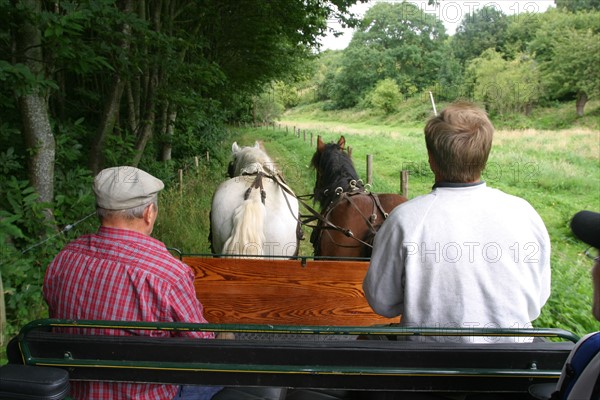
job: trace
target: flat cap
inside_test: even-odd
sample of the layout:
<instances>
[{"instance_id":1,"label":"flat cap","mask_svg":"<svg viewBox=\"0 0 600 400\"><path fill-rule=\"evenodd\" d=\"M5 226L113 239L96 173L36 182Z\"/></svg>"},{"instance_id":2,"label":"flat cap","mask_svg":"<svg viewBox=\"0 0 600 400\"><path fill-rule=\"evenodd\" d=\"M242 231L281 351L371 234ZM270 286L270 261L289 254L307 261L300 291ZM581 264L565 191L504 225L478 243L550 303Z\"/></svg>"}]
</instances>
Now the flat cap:
<instances>
[{"instance_id":1,"label":"flat cap","mask_svg":"<svg viewBox=\"0 0 600 400\"><path fill-rule=\"evenodd\" d=\"M148 203L154 195L163 189L164 185L162 181L144 171L134 167L128 166L121 166L104 169L94 179L93 189L96 196L96 202L99 207L111 210L120 210L134 208Z\"/></svg>"},{"instance_id":2,"label":"flat cap","mask_svg":"<svg viewBox=\"0 0 600 400\"><path fill-rule=\"evenodd\" d=\"M586 210L582 210L575 214L571 221L571 228L575 236L587 244L595 248L600 249L600 213Z\"/></svg>"}]
</instances>

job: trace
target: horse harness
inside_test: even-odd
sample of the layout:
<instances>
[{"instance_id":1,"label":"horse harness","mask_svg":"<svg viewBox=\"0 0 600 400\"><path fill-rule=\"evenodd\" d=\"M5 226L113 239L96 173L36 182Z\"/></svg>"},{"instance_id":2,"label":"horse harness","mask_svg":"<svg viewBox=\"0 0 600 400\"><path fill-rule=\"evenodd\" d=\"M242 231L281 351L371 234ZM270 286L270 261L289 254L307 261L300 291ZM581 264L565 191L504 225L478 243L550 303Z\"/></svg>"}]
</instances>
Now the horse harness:
<instances>
[{"instance_id":1,"label":"horse harness","mask_svg":"<svg viewBox=\"0 0 600 400\"><path fill-rule=\"evenodd\" d=\"M265 205L266 195L264 188L262 179L265 174L261 171L251 174L245 173L241 175L256 175L256 177L252 184L248 188L244 194L244 200L248 200L249 197L253 189L260 189L261 201L263 205ZM272 179L275 181L271 176L266 176Z\"/></svg>"},{"instance_id":2,"label":"horse harness","mask_svg":"<svg viewBox=\"0 0 600 400\"><path fill-rule=\"evenodd\" d=\"M244 200L248 200L253 189L260 189L261 201L263 205L265 205L266 197L266 192L263 185L263 177L273 180L283 191L294 197L296 197L280 175L281 174L271 175L266 174L262 171L258 171L253 173L242 173L243 176L257 176L253 182L244 193ZM297 239L302 240L303 238L302 223L294 213L287 197L284 195L288 208L294 218L298 222L296 232Z\"/></svg>"},{"instance_id":3,"label":"horse harness","mask_svg":"<svg viewBox=\"0 0 600 400\"><path fill-rule=\"evenodd\" d=\"M352 181L350 183L351 191L344 192L342 188L338 187L335 192L337 198L331 201L320 214L308 207L314 216L306 221L319 220L312 233L311 238L316 254L320 251L319 247L322 235L326 231L332 241L339 247L356 247L363 245L372 249L372 240L381 224L376 224L378 210L386 220L388 216L379 199L378 195L362 187L356 186L356 182ZM355 236L351 229L339 226L331 222L329 218L334 209L344 201L347 201L358 213L362 218L368 229L369 233L364 240ZM358 195L363 196L368 196L372 201L373 208L371 214L367 216L363 214L362 210L358 207L353 199ZM330 231L332 230L339 231L347 237L354 239L359 245L353 246L336 243L331 236Z\"/></svg>"},{"instance_id":4,"label":"horse harness","mask_svg":"<svg viewBox=\"0 0 600 400\"><path fill-rule=\"evenodd\" d=\"M311 212L312 216L302 221L294 214L286 195L284 197L293 216L298 221L297 236L299 240L303 240L302 224L308 225L308 222L319 220L311 235L311 240L317 253L321 237L324 231L328 232L332 230L338 231L362 245L372 248L371 242L380 225L376 225L377 215L378 210L386 219L388 214L383 207L376 193L373 193L363 187L356 186L356 182L351 182L350 186L353 190L345 193L341 187L336 188L336 193L337 199L331 201L325 209L320 213L315 210L299 197L294 194L279 174L275 175L268 175L261 171L251 173L243 173L244 176L257 176L244 194L244 200L248 199L253 189L260 189L261 201L264 206L266 198L266 194L263 184L263 177L269 178L278 184L283 191L293 196L300 202ZM331 213L344 199L356 210L363 219L369 230L369 242L355 236L351 229L347 228L341 227L331 222L328 218ZM355 203L352 198L358 195L365 195L371 198L373 205L372 213L368 216L365 216ZM356 246L349 246L336 243L339 247L358 247Z\"/></svg>"}]
</instances>

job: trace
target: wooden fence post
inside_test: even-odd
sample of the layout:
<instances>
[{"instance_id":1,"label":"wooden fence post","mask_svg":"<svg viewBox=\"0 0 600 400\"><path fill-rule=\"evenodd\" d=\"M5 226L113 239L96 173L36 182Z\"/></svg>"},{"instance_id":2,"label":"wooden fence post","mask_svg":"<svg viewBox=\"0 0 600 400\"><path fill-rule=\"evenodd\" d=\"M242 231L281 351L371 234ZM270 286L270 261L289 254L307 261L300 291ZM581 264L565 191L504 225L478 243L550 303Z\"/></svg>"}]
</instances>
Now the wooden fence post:
<instances>
[{"instance_id":1,"label":"wooden fence post","mask_svg":"<svg viewBox=\"0 0 600 400\"><path fill-rule=\"evenodd\" d=\"M194 159L195 170L197 174L199 171L199 160L198 156L195 156Z\"/></svg>"},{"instance_id":2,"label":"wooden fence post","mask_svg":"<svg viewBox=\"0 0 600 400\"><path fill-rule=\"evenodd\" d=\"M408 198L408 189L409 171L407 170L402 170L400 174L400 179L401 193L404 197Z\"/></svg>"},{"instance_id":3,"label":"wooden fence post","mask_svg":"<svg viewBox=\"0 0 600 400\"><path fill-rule=\"evenodd\" d=\"M366 163L367 163L366 167L367 179L367 184L372 185L372 181L373 169L372 171L373 163L373 157L371 154L367 154L366 159Z\"/></svg>"},{"instance_id":4,"label":"wooden fence post","mask_svg":"<svg viewBox=\"0 0 600 400\"><path fill-rule=\"evenodd\" d=\"M4 294L1 272L0 274L0 347L4 348L5 345L4 340L4 336L7 324L6 319L6 312Z\"/></svg>"},{"instance_id":5,"label":"wooden fence post","mask_svg":"<svg viewBox=\"0 0 600 400\"><path fill-rule=\"evenodd\" d=\"M178 170L179 180L179 190L181 196L183 192L183 170L181 169Z\"/></svg>"}]
</instances>

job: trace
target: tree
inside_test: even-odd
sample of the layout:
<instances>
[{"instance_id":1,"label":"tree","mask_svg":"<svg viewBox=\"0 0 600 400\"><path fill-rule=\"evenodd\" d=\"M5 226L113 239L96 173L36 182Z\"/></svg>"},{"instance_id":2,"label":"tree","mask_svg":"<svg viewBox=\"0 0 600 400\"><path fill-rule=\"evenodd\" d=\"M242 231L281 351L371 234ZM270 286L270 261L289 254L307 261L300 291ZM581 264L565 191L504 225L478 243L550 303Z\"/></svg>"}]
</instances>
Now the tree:
<instances>
[{"instance_id":1,"label":"tree","mask_svg":"<svg viewBox=\"0 0 600 400\"><path fill-rule=\"evenodd\" d=\"M505 39L502 48L502 52L510 59L514 59L521 53L527 53L533 55L530 46L531 41L535 38L537 32L541 25L543 17L543 14L533 13L521 13L523 14L512 15L507 17L508 21L508 25L505 34Z\"/></svg>"},{"instance_id":2,"label":"tree","mask_svg":"<svg viewBox=\"0 0 600 400\"><path fill-rule=\"evenodd\" d=\"M208 120L203 126L220 124L242 107L234 101L249 103L266 83L296 75L303 58L314 54L318 36L326 31L328 18L339 18L347 22L347 9L358 0L311 0L300 2L265 2L261 0L242 0L233 2L180 0L116 0L65 2L45 2L40 0L0 1L3 23L0 27L0 104L4 131L18 130L23 138L0 134L1 149L12 147L29 163L29 179L44 202L53 202L55 175L54 143L57 137L77 132L76 145L90 150L86 156L70 162L88 166L93 174L103 167L105 157L112 163L141 164L153 162L160 153L164 159L170 157L170 148L176 140L177 117L188 121L186 114L205 116ZM195 113L195 107L210 105L206 113ZM166 147L161 151L145 151L148 145ZM13 117L15 109L23 117L19 120ZM118 147L105 145L116 142L124 144ZM215 113L214 104L220 105Z\"/></svg>"},{"instance_id":3,"label":"tree","mask_svg":"<svg viewBox=\"0 0 600 400\"><path fill-rule=\"evenodd\" d=\"M584 31L574 29L570 29L557 38L553 46L554 62L547 62L542 64L542 69L548 91L552 91L554 96L559 96L573 92L576 96L576 111L578 116L583 116L585 106L589 99L597 96L600 91L600 68L600 35L589 30Z\"/></svg>"},{"instance_id":4,"label":"tree","mask_svg":"<svg viewBox=\"0 0 600 400\"><path fill-rule=\"evenodd\" d=\"M253 95L259 93L265 83L295 75L304 55L314 54L318 36L325 32L329 17L348 21L345 15L356 0L265 1L261 0L82 0L76 1L0 0L0 205L0 260L9 326L17 327L44 314L40 286L46 264L69 236L67 232L95 207L90 189L93 173L106 165L137 164L164 179L173 175L172 166L181 166L187 158L218 146L226 132L223 121L249 118ZM58 227L66 227L53 241L40 241L40 237ZM177 163L158 163L159 158L179 158ZM48 219L39 221L45 207ZM85 230L95 229L90 219Z\"/></svg>"},{"instance_id":5,"label":"tree","mask_svg":"<svg viewBox=\"0 0 600 400\"><path fill-rule=\"evenodd\" d=\"M122 75L124 71L117 67L113 74L112 81L109 85L104 101L103 110L95 135L92 141L89 166L94 176L102 169L103 163L103 151L105 139L113 130L117 121L119 108L126 82L125 78ZM122 53L114 58L121 59L126 58L129 54L131 43L131 33L132 28L129 22L123 21L120 29L122 36L119 40L119 46ZM133 11L133 0L125 0L120 3L122 7L122 12L127 15Z\"/></svg>"},{"instance_id":6,"label":"tree","mask_svg":"<svg viewBox=\"0 0 600 400\"><path fill-rule=\"evenodd\" d=\"M386 114L389 114L393 112L398 108L398 104L402 101L402 95L399 87L393 79L388 78L378 82L369 96L370 102L375 108L382 111Z\"/></svg>"},{"instance_id":7,"label":"tree","mask_svg":"<svg viewBox=\"0 0 600 400\"><path fill-rule=\"evenodd\" d=\"M331 97L337 109L338 108L350 108L358 104L360 100L373 86L380 79L384 79L386 75L384 74L386 61L382 53L375 48L367 47L350 46L344 50L340 67L332 74L333 82L329 84Z\"/></svg>"},{"instance_id":8,"label":"tree","mask_svg":"<svg viewBox=\"0 0 600 400\"><path fill-rule=\"evenodd\" d=\"M467 68L466 74L470 79L474 99L483 103L488 111L493 114L505 114L519 112L529 114L540 96L540 84L539 73L533 60L525 55L510 61L504 59L503 54L499 53L492 49L488 49L479 57L471 60Z\"/></svg>"},{"instance_id":9,"label":"tree","mask_svg":"<svg viewBox=\"0 0 600 400\"><path fill-rule=\"evenodd\" d=\"M426 13L411 3L378 3L368 10L348 46L343 53L340 70L336 73L334 95L335 102L342 107L350 107L356 105L363 96L374 87L378 81L388 78L393 79L403 92L423 88L435 81L440 66L443 62L441 52L446 35L444 25L433 16Z\"/></svg>"},{"instance_id":10,"label":"tree","mask_svg":"<svg viewBox=\"0 0 600 400\"><path fill-rule=\"evenodd\" d=\"M455 55L452 47L450 44L452 40L447 40L444 45L441 52L441 59L445 61L440 66L437 76L435 87L432 88L436 99L441 100L447 100L452 101L463 96L463 86L464 76L463 78L464 69L460 62Z\"/></svg>"},{"instance_id":11,"label":"tree","mask_svg":"<svg viewBox=\"0 0 600 400\"><path fill-rule=\"evenodd\" d=\"M485 50L491 48L497 51L501 51L505 38L505 34L508 24L505 14L501 10L487 6L465 16L458 27L456 33L452 38L452 45L456 56L464 66L468 60L478 57Z\"/></svg>"},{"instance_id":12,"label":"tree","mask_svg":"<svg viewBox=\"0 0 600 400\"><path fill-rule=\"evenodd\" d=\"M54 184L55 140L48 113L48 87L34 82L27 88L23 88L17 92L18 108L21 117L22 131L27 150L30 155L28 162L28 174L30 182L38 194L40 201L49 204L54 200ZM40 13L42 6L42 1L36 0L21 1L21 23L16 31L15 39L17 62L28 70L32 78L44 80L47 74L42 47L42 36L39 27L35 24L34 17ZM48 219L53 218L51 209L46 209L45 214Z\"/></svg>"},{"instance_id":13,"label":"tree","mask_svg":"<svg viewBox=\"0 0 600 400\"><path fill-rule=\"evenodd\" d=\"M588 100L599 93L600 83L598 67L600 54L598 46L600 42L600 12L592 11L572 13L561 10L551 10L543 14L541 25L530 44L531 51L535 54L543 78L545 97L549 99L576 98L576 111L579 116L583 115L585 106Z\"/></svg>"},{"instance_id":14,"label":"tree","mask_svg":"<svg viewBox=\"0 0 600 400\"><path fill-rule=\"evenodd\" d=\"M600 10L600 0L555 0L556 5L558 9L563 9L574 12L578 11L591 10Z\"/></svg>"}]
</instances>

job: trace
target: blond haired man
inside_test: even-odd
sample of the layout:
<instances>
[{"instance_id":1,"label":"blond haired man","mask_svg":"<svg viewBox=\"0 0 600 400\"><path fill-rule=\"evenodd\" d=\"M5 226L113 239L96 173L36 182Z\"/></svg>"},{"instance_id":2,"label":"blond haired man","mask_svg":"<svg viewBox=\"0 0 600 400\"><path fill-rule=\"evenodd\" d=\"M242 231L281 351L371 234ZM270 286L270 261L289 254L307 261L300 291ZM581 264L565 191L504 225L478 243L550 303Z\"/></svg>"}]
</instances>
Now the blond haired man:
<instances>
[{"instance_id":1,"label":"blond haired man","mask_svg":"<svg viewBox=\"0 0 600 400\"><path fill-rule=\"evenodd\" d=\"M375 238L370 266L363 284L366 297L375 312L388 317L401 316L401 325L413 327L463 328L528 328L538 316L550 293L550 241L545 225L531 205L522 199L489 187L480 179L491 149L494 129L485 112L471 103L454 103L426 123L425 135L430 167L434 174L435 184L429 194L417 197L397 207L382 226ZM473 336L457 338L439 337L435 339L474 342L514 341L524 339Z\"/></svg>"}]
</instances>

